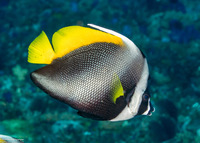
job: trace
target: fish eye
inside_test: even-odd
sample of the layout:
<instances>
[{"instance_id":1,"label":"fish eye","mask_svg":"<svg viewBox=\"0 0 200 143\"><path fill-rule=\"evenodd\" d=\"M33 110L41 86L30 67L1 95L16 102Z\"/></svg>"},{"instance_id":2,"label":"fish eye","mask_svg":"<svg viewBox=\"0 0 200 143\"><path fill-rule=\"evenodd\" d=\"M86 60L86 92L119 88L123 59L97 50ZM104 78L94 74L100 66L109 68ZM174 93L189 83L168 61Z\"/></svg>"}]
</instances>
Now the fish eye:
<instances>
[{"instance_id":1,"label":"fish eye","mask_svg":"<svg viewBox=\"0 0 200 143\"><path fill-rule=\"evenodd\" d=\"M144 101L148 101L149 97L150 98L149 94L144 93L143 95L143 99Z\"/></svg>"}]
</instances>

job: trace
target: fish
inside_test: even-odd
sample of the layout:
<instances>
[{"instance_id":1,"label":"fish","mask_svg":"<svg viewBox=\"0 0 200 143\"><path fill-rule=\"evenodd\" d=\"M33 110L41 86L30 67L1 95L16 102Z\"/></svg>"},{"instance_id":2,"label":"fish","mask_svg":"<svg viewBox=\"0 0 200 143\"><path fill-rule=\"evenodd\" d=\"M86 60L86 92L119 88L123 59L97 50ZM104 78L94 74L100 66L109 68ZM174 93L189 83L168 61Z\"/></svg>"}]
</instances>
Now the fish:
<instances>
[{"instance_id":1,"label":"fish","mask_svg":"<svg viewBox=\"0 0 200 143\"><path fill-rule=\"evenodd\" d=\"M1 135L0 133L0 143L23 143L23 141L12 137L5 135Z\"/></svg>"},{"instance_id":2,"label":"fish","mask_svg":"<svg viewBox=\"0 0 200 143\"><path fill-rule=\"evenodd\" d=\"M52 39L52 45L44 31L37 37L33 41L28 48L28 62L35 64L46 64L45 66L30 73L30 77L35 85L37 86L52 97L67 104L77 110L78 115L87 118L103 121L121 121L130 119L138 115L151 115L154 110L150 100L150 95L148 91L148 86L149 72L147 60L145 56L142 52L130 39L119 33L103 27L92 24L88 24L89 27L77 26L70 26L62 28L53 34Z\"/></svg>"}]
</instances>

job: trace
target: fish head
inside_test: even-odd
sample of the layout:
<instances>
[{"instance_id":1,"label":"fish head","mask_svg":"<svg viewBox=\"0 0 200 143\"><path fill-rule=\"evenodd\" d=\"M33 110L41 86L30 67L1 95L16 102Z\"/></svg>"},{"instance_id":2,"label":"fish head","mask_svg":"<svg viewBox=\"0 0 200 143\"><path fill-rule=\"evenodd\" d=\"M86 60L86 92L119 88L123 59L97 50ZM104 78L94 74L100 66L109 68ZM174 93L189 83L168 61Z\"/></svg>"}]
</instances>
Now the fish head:
<instances>
[{"instance_id":1,"label":"fish head","mask_svg":"<svg viewBox=\"0 0 200 143\"><path fill-rule=\"evenodd\" d=\"M137 115L146 115L150 116L153 114L151 113L155 111L155 109L152 104L150 99L151 97L149 93L147 92L145 92L142 96L142 100L140 105L138 111Z\"/></svg>"}]
</instances>

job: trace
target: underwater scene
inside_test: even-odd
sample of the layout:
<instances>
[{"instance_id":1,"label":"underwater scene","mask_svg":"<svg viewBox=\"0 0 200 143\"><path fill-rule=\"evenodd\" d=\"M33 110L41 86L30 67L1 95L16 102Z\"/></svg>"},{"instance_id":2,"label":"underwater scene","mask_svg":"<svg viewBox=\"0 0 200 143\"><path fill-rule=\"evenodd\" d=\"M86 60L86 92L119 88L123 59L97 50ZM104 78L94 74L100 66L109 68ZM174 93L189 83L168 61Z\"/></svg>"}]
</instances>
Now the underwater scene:
<instances>
[{"instance_id":1,"label":"underwater scene","mask_svg":"<svg viewBox=\"0 0 200 143\"><path fill-rule=\"evenodd\" d=\"M0 0L0 131L0 143L123 143L200 143L200 0L48 0Z\"/></svg>"}]
</instances>

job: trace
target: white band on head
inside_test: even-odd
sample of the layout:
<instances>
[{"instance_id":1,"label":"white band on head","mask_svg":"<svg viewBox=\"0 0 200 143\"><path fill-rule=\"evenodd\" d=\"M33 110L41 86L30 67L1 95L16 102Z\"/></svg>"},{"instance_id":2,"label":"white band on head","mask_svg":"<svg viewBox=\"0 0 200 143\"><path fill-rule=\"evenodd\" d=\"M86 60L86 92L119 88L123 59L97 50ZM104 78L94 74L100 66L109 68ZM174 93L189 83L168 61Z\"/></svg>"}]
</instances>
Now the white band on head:
<instances>
[{"instance_id":1,"label":"white band on head","mask_svg":"<svg viewBox=\"0 0 200 143\"><path fill-rule=\"evenodd\" d=\"M132 118L136 115L137 115L138 111L142 101L142 96L145 91L146 90L148 81L149 73L148 67L146 59L144 61L144 65L140 80L139 81L136 86L134 94L131 99L130 104L129 102L129 106L127 105L117 117L111 120L111 121L115 121L126 120Z\"/></svg>"},{"instance_id":2,"label":"white band on head","mask_svg":"<svg viewBox=\"0 0 200 143\"><path fill-rule=\"evenodd\" d=\"M150 110L150 97L148 100L147 110L141 115L148 115L148 114Z\"/></svg>"}]
</instances>

